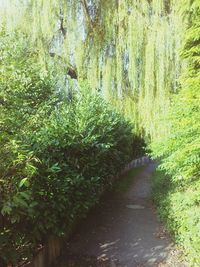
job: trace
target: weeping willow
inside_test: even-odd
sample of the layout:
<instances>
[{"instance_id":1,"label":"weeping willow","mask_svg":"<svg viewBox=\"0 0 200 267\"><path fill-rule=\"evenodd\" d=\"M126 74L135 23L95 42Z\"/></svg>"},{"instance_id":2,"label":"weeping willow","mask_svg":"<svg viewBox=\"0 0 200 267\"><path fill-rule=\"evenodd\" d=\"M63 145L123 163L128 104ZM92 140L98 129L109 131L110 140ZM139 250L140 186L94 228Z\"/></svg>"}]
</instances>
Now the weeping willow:
<instances>
[{"instance_id":1,"label":"weeping willow","mask_svg":"<svg viewBox=\"0 0 200 267\"><path fill-rule=\"evenodd\" d=\"M77 73L78 81L87 80L92 90L99 92L107 100L114 105L135 123L135 127L140 133L144 132L146 136L154 137L161 134L162 130L159 126L159 121L167 111L170 105L170 96L178 90L179 86L178 79L182 69L179 53L183 37L183 24L177 1L173 0L101 0L27 0L1 0L1 25L9 32L16 30L25 33L28 37L31 46L39 51L40 60L45 62L49 57L53 58L57 65L62 63L64 74L70 67Z\"/></svg>"}]
</instances>

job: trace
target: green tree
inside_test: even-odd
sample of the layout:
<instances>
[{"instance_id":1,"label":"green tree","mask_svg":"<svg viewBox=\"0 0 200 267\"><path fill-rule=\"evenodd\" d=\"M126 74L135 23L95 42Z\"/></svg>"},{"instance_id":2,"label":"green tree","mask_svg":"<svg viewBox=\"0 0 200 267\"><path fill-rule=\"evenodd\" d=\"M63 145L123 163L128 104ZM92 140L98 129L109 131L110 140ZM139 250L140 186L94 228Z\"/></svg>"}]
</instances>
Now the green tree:
<instances>
[{"instance_id":1,"label":"green tree","mask_svg":"<svg viewBox=\"0 0 200 267\"><path fill-rule=\"evenodd\" d=\"M200 222L199 195L200 195L200 92L200 24L199 20L200 14L200 2L196 0L190 2L190 6L184 5L184 14L187 18L187 30L185 34L185 41L184 48L181 55L187 60L187 67L184 75L182 76L180 92L174 95L170 111L164 123L167 125L167 133L160 140L156 140L152 145L153 155L161 160L161 167L168 175L168 183L172 185L169 188L168 194L163 194L160 199L161 205L161 212L167 220L170 228L176 235L178 241L184 246L192 261L192 266L199 266L200 262L199 260L200 246L199 242L200 236L199 226ZM161 179L162 175L156 178Z\"/></svg>"}]
</instances>

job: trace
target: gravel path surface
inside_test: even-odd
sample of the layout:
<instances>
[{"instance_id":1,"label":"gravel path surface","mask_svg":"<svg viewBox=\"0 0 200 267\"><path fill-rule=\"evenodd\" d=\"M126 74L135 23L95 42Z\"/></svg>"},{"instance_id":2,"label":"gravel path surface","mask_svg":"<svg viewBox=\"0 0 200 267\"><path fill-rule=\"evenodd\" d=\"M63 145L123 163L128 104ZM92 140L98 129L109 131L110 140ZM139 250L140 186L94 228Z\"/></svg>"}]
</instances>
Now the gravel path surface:
<instances>
[{"instance_id":1,"label":"gravel path surface","mask_svg":"<svg viewBox=\"0 0 200 267\"><path fill-rule=\"evenodd\" d=\"M174 247L157 218L154 207L151 200L150 180L156 164L150 163L134 175L128 190L125 192L114 191L106 196L102 201L99 206L92 211L87 218L65 246L62 256L56 267L131 267L173 267L181 267L188 266L180 259L181 252Z\"/></svg>"}]
</instances>

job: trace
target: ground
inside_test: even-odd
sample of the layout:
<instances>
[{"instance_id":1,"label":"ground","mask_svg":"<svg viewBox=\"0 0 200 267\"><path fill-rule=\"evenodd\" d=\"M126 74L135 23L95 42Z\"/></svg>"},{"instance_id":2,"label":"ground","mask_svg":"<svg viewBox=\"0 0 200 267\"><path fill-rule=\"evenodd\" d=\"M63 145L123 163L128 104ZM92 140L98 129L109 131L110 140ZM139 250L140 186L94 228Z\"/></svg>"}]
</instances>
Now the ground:
<instances>
[{"instance_id":1,"label":"ground","mask_svg":"<svg viewBox=\"0 0 200 267\"><path fill-rule=\"evenodd\" d=\"M159 221L157 217L155 209L151 200L151 177L155 167L154 163L147 164L147 166L133 170L127 175L123 176L116 184L112 192L104 196L98 207L93 210L82 224L80 224L79 228L64 247L63 254L57 263L55 267L136 267L183 267L188 265L182 259L182 252L176 248Z\"/></svg>"}]
</instances>

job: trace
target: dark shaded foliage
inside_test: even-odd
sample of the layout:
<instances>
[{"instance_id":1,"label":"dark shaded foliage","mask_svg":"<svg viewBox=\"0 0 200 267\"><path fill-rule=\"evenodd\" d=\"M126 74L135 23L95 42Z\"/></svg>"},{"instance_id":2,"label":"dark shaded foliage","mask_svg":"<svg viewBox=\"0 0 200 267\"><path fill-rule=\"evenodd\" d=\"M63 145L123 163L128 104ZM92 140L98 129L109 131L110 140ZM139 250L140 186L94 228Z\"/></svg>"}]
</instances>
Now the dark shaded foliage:
<instances>
[{"instance_id":1,"label":"dark shaded foliage","mask_svg":"<svg viewBox=\"0 0 200 267\"><path fill-rule=\"evenodd\" d=\"M1 73L0 82L0 126L1 130L0 141L0 169L1 173L0 180L0 206L2 222L0 234L0 259L5 263L16 263L22 260L30 259L39 244L44 244L49 236L63 236L69 233L77 221L87 214L88 210L97 202L103 191L110 187L114 176L123 168L125 164L140 152L138 141L132 132L132 125L103 101L101 97L93 94L85 87L73 95L70 102L55 90L56 86L56 73L51 66L44 67L37 62L37 58L30 51L20 36L13 36L18 40L16 45L8 36L2 36L0 40L2 45L1 56L2 63L0 69ZM136 151L133 153L135 141L137 145Z\"/></svg>"}]
</instances>

